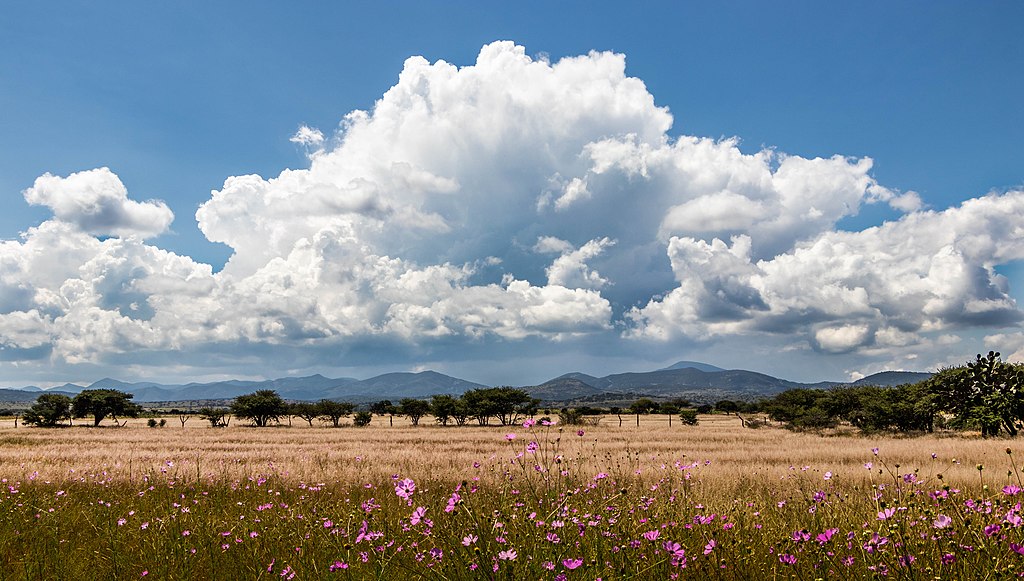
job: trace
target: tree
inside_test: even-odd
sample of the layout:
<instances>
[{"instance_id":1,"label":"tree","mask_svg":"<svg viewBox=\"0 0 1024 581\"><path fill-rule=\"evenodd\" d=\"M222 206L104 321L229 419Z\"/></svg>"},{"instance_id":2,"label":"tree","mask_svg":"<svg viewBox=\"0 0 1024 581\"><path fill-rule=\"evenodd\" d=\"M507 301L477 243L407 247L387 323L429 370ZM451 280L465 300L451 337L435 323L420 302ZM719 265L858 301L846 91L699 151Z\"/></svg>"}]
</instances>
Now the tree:
<instances>
[{"instance_id":1,"label":"tree","mask_svg":"<svg viewBox=\"0 0 1024 581\"><path fill-rule=\"evenodd\" d=\"M698 425L698 414L697 410L693 409L681 409L679 412L681 422L685 425Z\"/></svg>"},{"instance_id":2,"label":"tree","mask_svg":"<svg viewBox=\"0 0 1024 581\"><path fill-rule=\"evenodd\" d=\"M430 412L435 418L435 420L445 426L453 419L459 400L454 396L447 394L433 395L430 402Z\"/></svg>"},{"instance_id":3,"label":"tree","mask_svg":"<svg viewBox=\"0 0 1024 581\"><path fill-rule=\"evenodd\" d=\"M230 408L232 415L250 420L255 427L265 427L272 421L277 421L288 413L288 404L273 390L259 390L253 393L239 396L231 403Z\"/></svg>"},{"instance_id":4,"label":"tree","mask_svg":"<svg viewBox=\"0 0 1024 581\"><path fill-rule=\"evenodd\" d=\"M23 414L22 421L26 424L34 424L40 427L54 427L71 418L71 409L72 401L69 397L59 394L41 394L30 409Z\"/></svg>"},{"instance_id":5,"label":"tree","mask_svg":"<svg viewBox=\"0 0 1024 581\"><path fill-rule=\"evenodd\" d=\"M354 426L361 427L369 425L371 423L373 414L368 411L360 411L355 413L353 420Z\"/></svg>"},{"instance_id":6,"label":"tree","mask_svg":"<svg viewBox=\"0 0 1024 581\"><path fill-rule=\"evenodd\" d=\"M470 409L466 401L462 397L455 399L454 406L451 411L451 416L457 426L464 426L471 415Z\"/></svg>"},{"instance_id":7,"label":"tree","mask_svg":"<svg viewBox=\"0 0 1024 581\"><path fill-rule=\"evenodd\" d=\"M355 405L349 402L340 402L327 399L322 399L315 406L321 419L326 422L330 422L335 427L339 427L341 418L349 416L355 409Z\"/></svg>"},{"instance_id":8,"label":"tree","mask_svg":"<svg viewBox=\"0 0 1024 581\"><path fill-rule=\"evenodd\" d=\"M729 414L733 414L740 411L740 407L738 403L734 401L730 400L718 400L714 405L715 410L724 413Z\"/></svg>"},{"instance_id":9,"label":"tree","mask_svg":"<svg viewBox=\"0 0 1024 581\"><path fill-rule=\"evenodd\" d=\"M197 409L196 414L202 419L209 422L213 428L228 426L227 413L228 410L224 409L218 409L207 407Z\"/></svg>"},{"instance_id":10,"label":"tree","mask_svg":"<svg viewBox=\"0 0 1024 581\"><path fill-rule=\"evenodd\" d=\"M98 426L105 417L110 416L116 421L118 416L137 417L142 410L141 406L130 401L135 395L112 389L90 389L83 391L76 395L72 401L72 415L76 418L92 416L94 420L94 426Z\"/></svg>"},{"instance_id":11,"label":"tree","mask_svg":"<svg viewBox=\"0 0 1024 581\"><path fill-rule=\"evenodd\" d=\"M632 403L627 410L632 414L640 415L641 414L648 414L656 411L660 408L659 404L648 398L640 398Z\"/></svg>"},{"instance_id":12,"label":"tree","mask_svg":"<svg viewBox=\"0 0 1024 581\"><path fill-rule=\"evenodd\" d=\"M470 390L464 393L462 397L468 407L469 415L477 419L479 425L487 425L491 417L497 418L502 425L517 424L521 415L533 415L536 411L539 401L531 397L525 390L509 387L496 387L494 388L482 388Z\"/></svg>"},{"instance_id":13,"label":"tree","mask_svg":"<svg viewBox=\"0 0 1024 581\"><path fill-rule=\"evenodd\" d=\"M319 417L320 413L320 409L317 404L310 402L295 402L289 406L289 414L307 421L308 425L312 428L313 421Z\"/></svg>"},{"instance_id":14,"label":"tree","mask_svg":"<svg viewBox=\"0 0 1024 581\"><path fill-rule=\"evenodd\" d=\"M369 411L373 414L380 415L389 415L389 425L393 426L393 417L398 411L396 406L394 406L390 400L383 400L372 403L369 407Z\"/></svg>"},{"instance_id":15,"label":"tree","mask_svg":"<svg viewBox=\"0 0 1024 581\"><path fill-rule=\"evenodd\" d=\"M488 425L490 417L496 412L496 403L492 397L493 393L490 388L467 390L462 396L462 400L465 402L469 416L475 419L480 426Z\"/></svg>"},{"instance_id":16,"label":"tree","mask_svg":"<svg viewBox=\"0 0 1024 581\"><path fill-rule=\"evenodd\" d=\"M562 408L558 411L559 423L563 425L579 425L584 423L584 415L579 408Z\"/></svg>"},{"instance_id":17,"label":"tree","mask_svg":"<svg viewBox=\"0 0 1024 581\"><path fill-rule=\"evenodd\" d=\"M420 419L430 411L430 403L423 400L412 398L403 398L399 404L398 412L409 417L414 426L418 425Z\"/></svg>"},{"instance_id":18,"label":"tree","mask_svg":"<svg viewBox=\"0 0 1024 581\"><path fill-rule=\"evenodd\" d=\"M783 391L764 403L763 407L772 420L784 422L790 427L800 429L815 429L835 427L838 423L838 416L832 411L828 409L829 392L818 389L796 388Z\"/></svg>"},{"instance_id":19,"label":"tree","mask_svg":"<svg viewBox=\"0 0 1024 581\"><path fill-rule=\"evenodd\" d=\"M943 370L928 380L930 392L936 396L936 401L942 402L943 410L954 415L953 425L960 427L976 427L980 429L983 437L994 436L1005 430L1010 436L1016 436L1024 422L1024 365L1002 362L1000 353L991 350L987 356L977 355L976 360L963 367Z\"/></svg>"}]
</instances>

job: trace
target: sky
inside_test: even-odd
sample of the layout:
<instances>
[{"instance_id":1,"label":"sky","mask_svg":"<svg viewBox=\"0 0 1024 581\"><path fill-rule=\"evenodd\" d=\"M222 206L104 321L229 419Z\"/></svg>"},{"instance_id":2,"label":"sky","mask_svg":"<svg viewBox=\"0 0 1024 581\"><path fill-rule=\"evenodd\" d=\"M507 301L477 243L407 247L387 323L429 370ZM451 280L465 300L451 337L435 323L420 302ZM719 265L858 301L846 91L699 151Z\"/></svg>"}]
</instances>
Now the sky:
<instances>
[{"instance_id":1,"label":"sky","mask_svg":"<svg viewBox=\"0 0 1024 581\"><path fill-rule=\"evenodd\" d=\"M595 375L655 369L684 358L806 381L855 379L884 369L935 370L994 348L1012 360L1024 360L1024 106L1024 5L1018 2L729 3L653 2L628 9L614 2L433 3L185 2L12 2L0 24L0 385L50 385L111 377L162 382L309 375L365 377L391 371L433 370L486 384L531 385L571 371Z\"/></svg>"}]
</instances>

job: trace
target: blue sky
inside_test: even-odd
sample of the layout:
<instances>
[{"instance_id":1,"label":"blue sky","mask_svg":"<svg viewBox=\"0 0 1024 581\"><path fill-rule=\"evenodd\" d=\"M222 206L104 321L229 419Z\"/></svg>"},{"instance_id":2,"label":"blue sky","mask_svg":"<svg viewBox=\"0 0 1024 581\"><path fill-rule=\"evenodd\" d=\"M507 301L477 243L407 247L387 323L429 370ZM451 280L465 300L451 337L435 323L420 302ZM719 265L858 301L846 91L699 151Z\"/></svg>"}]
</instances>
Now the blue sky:
<instances>
[{"instance_id":1,"label":"blue sky","mask_svg":"<svg viewBox=\"0 0 1024 581\"><path fill-rule=\"evenodd\" d=\"M164 379L319 372L362 376L384 370L431 368L487 383L528 383L575 370L596 374L652 367L686 357L729 367L749 367L796 379L837 379L890 367L925 368L965 360L984 347L1019 352L1020 233L992 216L1018 208L1008 197L996 209L950 215L939 227L911 214L943 211L992 192L1005 196L1024 185L1024 74L1024 8L1018 3L736 3L726 8L701 3L655 2L627 12L619 3L396 3L356 6L309 3L19 3L7 8L0 30L0 190L5 200L0 237L7 240L0 301L0 344L6 346L0 376L12 383L95 379L99 374ZM369 111L368 135L385 125L374 104L394 85L412 55L469 68L486 45L511 40L531 62L550 62L606 51L625 56L625 78L639 79L653 102L645 113L524 136L495 128L492 137L511 148L577 148L497 198L514 225L463 231L460 220L486 223L484 198L532 169L531 160L471 159L471 150L442 162L403 142L390 147L337 130L351 110ZM585 144L646 131L651 142L711 138L724 156L774 151L769 173L788 159L871 158L871 167L858 169L861 191L812 224L782 220L704 228L712 202L730 204L720 189L692 190L694 178L656 169L639 179L620 162L624 183L579 165ZM279 233L299 229L305 235L257 253L211 240L258 244L222 224L202 231L195 212L233 176L260 175L267 184L288 168L306 171L320 154L324 183L356 174L357 140L365 152L398 151L443 182L410 197L381 182L354 207L326 206L349 217L330 223L281 223ZM352 241L379 269L388 257L394 280L361 280L370 301L348 287L313 285L299 302L267 281L309 274L293 244L319 235ZM847 275L823 284L862 295L804 300L792 280L837 268L806 257L825 243L862 257L860 269L879 269L871 282ZM124 185L128 201L163 200L146 211L117 207L118 229L82 218L81 192ZM950 246L960 257L963 283L930 295L910 283L956 278L910 263ZM431 276L445 264L444 293L428 301L388 295L397 280ZM244 282L286 302L255 311L228 309L216 301L242 302ZM951 243L881 257L898 241L953 228ZM27 230L53 221L58 245L38 243L51 255L34 264ZM200 270L184 279L205 279L176 302L163 294L192 282L155 282L154 272ZM434 216L441 236L375 238L366 232L396 233ZM646 208L634 232L611 227L625 203ZM559 114L535 104L511 110L524 125ZM839 243L835 232L862 232L887 220L904 227ZM718 259L741 254L732 237L752 238L750 257L728 267ZM769 208L777 202L741 189L741 209ZM481 322L473 309L491 301L510 318ZM596 90L583 104L600 120L609 95ZM306 197L289 190L289 201L241 230L302 204ZM1008 233L998 249L972 240L979 231ZM500 185L489 184L473 167L508 171ZM320 131L323 143L291 140L302 126ZM194 317L181 314L199 296L216 302ZM822 184L837 177L814 170L821 197L841 199ZM375 315L356 321L332 315L348 308ZM209 222L227 219L223 204L209 204ZM261 270L276 257L295 268L286 272ZM531 319L539 304L559 311L559 317ZM190 260L172 268L156 248ZM335 265L340 272L355 269L350 250ZM391 221L397 207L414 207L421 212ZM580 79L555 75L549 81L564 88ZM657 111L668 109L672 123L662 132ZM117 238L131 238L135 247L113 249ZM72 173L109 167L70 183ZM580 75L615 75L602 65ZM475 81L503 86L499 73ZM48 185L35 182L47 172L60 179ZM505 278L530 285L519 293ZM94 240L75 239L57 225ZM65 269L39 274L56 262ZM850 308L825 308L836 299Z\"/></svg>"}]
</instances>

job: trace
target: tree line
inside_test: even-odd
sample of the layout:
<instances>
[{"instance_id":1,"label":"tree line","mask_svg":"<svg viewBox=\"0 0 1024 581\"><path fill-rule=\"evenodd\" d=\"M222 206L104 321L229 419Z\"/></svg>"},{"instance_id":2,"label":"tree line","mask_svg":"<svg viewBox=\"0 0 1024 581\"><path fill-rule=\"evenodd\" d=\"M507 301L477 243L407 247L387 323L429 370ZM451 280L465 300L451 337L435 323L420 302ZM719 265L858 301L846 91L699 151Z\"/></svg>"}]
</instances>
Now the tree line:
<instances>
[{"instance_id":1,"label":"tree line","mask_svg":"<svg viewBox=\"0 0 1024 581\"><path fill-rule=\"evenodd\" d=\"M396 404L388 400L375 402L360 410L355 403L325 399L315 402L287 402L275 390L261 390L236 397L226 408L205 407L195 410L194 414L214 427L227 427L232 417L246 420L256 427L266 427L291 417L303 419L311 426L316 421L339 428L342 418L353 417L353 423L358 426L368 425L374 416L388 416L391 423L395 415L408 417L414 426L424 417L430 415L443 425L464 425L471 422L481 425L512 425L536 413L539 401L531 397L525 390L508 387L470 389L460 396L436 395L429 399L403 398ZM56 427L75 418L91 416L95 427L106 417L139 417L142 407L131 401L133 394L111 389L83 390L73 398L60 394L42 394L22 417L22 423L45 427ZM194 412L179 411L182 427Z\"/></svg>"},{"instance_id":2,"label":"tree line","mask_svg":"<svg viewBox=\"0 0 1024 581\"><path fill-rule=\"evenodd\" d=\"M814 429L833 428L843 421L864 431L932 432L937 428L979 431L983 437L1004 435L1015 436L1024 428L1024 364L1004 362L998 352L991 351L986 355L978 354L974 360L964 365L942 369L928 379L918 383L889 387L867 386L843 386L825 390L807 389L788 390L761 402L759 406L772 419L794 429Z\"/></svg>"},{"instance_id":3,"label":"tree line","mask_svg":"<svg viewBox=\"0 0 1024 581\"><path fill-rule=\"evenodd\" d=\"M839 386L828 389L789 389L769 398L753 402L726 400L695 405L683 398L660 402L641 397L625 407L576 406L555 411L562 424L587 423L589 417L609 414L618 416L620 426L624 415L640 415L665 414L671 426L673 416L685 424L697 424L697 415L715 412L730 414L762 413L792 429L813 430L832 428L843 422L864 431L932 432L937 428L981 431L982 436L1017 435L1024 427L1024 364L1006 363L998 352L991 352L961 366L944 368L923 382L896 386ZM201 408L194 413L214 427L226 427L233 417L248 421L254 426L264 427L289 418L300 418L312 426L315 421L339 428L342 419L350 417L356 427L370 424L374 416L387 418L391 425L395 416L406 416L414 426L429 414L440 425L512 425L536 414L540 402L524 390L510 387L470 389L461 395L435 395L428 400L406 397L395 403L385 399L361 407L351 402L328 400L288 403L274 390L261 390L235 398L227 408ZM106 418L138 417L143 408L131 401L132 394L110 389L84 390L73 398L58 394L42 394L22 418L23 423L46 427L58 426L74 418L90 417L96 427ZM180 412L182 427L193 414ZM760 424L746 422L752 428Z\"/></svg>"}]
</instances>

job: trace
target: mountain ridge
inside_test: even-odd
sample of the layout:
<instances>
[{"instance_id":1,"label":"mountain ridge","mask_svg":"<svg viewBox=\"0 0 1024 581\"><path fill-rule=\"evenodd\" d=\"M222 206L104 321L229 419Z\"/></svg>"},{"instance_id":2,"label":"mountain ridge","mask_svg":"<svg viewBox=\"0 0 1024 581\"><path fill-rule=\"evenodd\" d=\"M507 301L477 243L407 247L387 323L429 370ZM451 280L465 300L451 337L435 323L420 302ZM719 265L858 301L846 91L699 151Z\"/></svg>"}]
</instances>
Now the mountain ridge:
<instances>
[{"instance_id":1,"label":"mountain ridge","mask_svg":"<svg viewBox=\"0 0 1024 581\"><path fill-rule=\"evenodd\" d=\"M361 380L349 377L331 378L318 374L257 381L231 379L205 383L165 384L149 381L128 382L108 377L93 382L86 387L70 383L44 390L34 386L19 388L0 387L0 401L18 402L32 401L42 393L61 393L72 396L84 389L110 388L132 393L139 403L208 400L226 400L261 389L273 389L287 400L312 401L323 399L370 401L380 399L422 398L440 394L462 395L465 391L489 386L428 370L416 372L392 372ZM710 402L722 399L756 399L794 388L823 388L839 385L895 385L920 381L932 375L924 372L887 371L870 375L853 382L829 382L803 383L782 379L758 372L745 370L725 370L712 365L689 361L681 361L671 366L651 371L617 373L599 377L579 372L570 372L537 385L521 387L540 400L552 402L599 398L604 395L640 394L660 398L681 398Z\"/></svg>"}]
</instances>

